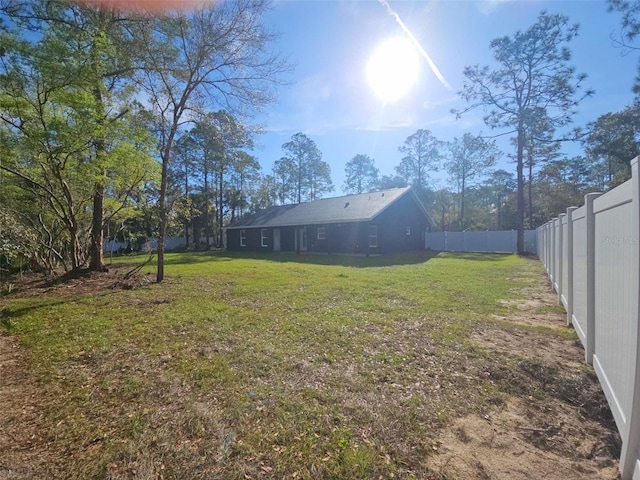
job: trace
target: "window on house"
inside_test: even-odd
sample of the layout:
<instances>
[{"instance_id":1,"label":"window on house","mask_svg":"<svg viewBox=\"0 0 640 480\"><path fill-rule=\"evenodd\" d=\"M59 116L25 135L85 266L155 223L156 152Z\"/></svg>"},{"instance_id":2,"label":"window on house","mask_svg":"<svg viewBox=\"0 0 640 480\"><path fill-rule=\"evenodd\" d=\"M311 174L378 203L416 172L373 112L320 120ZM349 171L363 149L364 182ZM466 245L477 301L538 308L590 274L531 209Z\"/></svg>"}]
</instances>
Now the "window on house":
<instances>
[{"instance_id":1,"label":"window on house","mask_svg":"<svg viewBox=\"0 0 640 480\"><path fill-rule=\"evenodd\" d=\"M245 247L246 245L246 230L240 230L240 245L241 247Z\"/></svg>"},{"instance_id":2,"label":"window on house","mask_svg":"<svg viewBox=\"0 0 640 480\"><path fill-rule=\"evenodd\" d=\"M372 248L377 248L378 246L378 232L377 225L371 225L368 227L368 231L369 247Z\"/></svg>"},{"instance_id":3,"label":"window on house","mask_svg":"<svg viewBox=\"0 0 640 480\"><path fill-rule=\"evenodd\" d=\"M261 246L264 247L268 247L268 229L261 229Z\"/></svg>"},{"instance_id":4,"label":"window on house","mask_svg":"<svg viewBox=\"0 0 640 480\"><path fill-rule=\"evenodd\" d=\"M326 238L326 227L318 227L317 230L317 239L320 240L325 240Z\"/></svg>"},{"instance_id":5,"label":"window on house","mask_svg":"<svg viewBox=\"0 0 640 480\"><path fill-rule=\"evenodd\" d=\"M406 226L405 229L405 234L406 236L410 236L411 234L411 228L410 226Z\"/></svg>"}]
</instances>

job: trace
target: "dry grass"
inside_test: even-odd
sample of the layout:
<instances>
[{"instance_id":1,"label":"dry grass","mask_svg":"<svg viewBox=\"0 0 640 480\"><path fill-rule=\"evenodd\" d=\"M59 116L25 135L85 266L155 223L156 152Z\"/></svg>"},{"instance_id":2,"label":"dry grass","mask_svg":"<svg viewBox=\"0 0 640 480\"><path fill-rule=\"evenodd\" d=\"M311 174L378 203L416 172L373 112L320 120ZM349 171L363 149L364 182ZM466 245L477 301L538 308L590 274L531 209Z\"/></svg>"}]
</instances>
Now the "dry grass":
<instances>
[{"instance_id":1,"label":"dry grass","mask_svg":"<svg viewBox=\"0 0 640 480\"><path fill-rule=\"evenodd\" d=\"M541 404L551 401L569 405L603 430L593 436L613 429L594 379L585 369L567 373L555 364L536 361L517 351L507 351L473 337L489 329L563 342L573 334L523 325L506 325L513 306L541 272L535 261L500 255L413 255L377 258L270 256L262 258L199 254L168 255L168 280L160 285L145 281L144 273L136 284L120 289L118 273L45 286L36 283L1 298L0 314L5 330L22 343L20 356L3 366L3 376L21 376L26 393L5 396L0 426L15 436L0 446L0 478L210 479L287 478L446 478L446 469L434 467L432 460L442 452L442 435L459 419L472 414L480 418L505 408L510 398L532 398ZM529 435L532 449L547 449L553 432L543 425L535 432L522 430L520 436ZM455 426L454 436L462 443L472 444L472 432ZM477 478L492 478L488 465L473 463ZM29 399L25 410L11 400ZM20 424L30 425L22 436Z\"/></svg>"}]
</instances>

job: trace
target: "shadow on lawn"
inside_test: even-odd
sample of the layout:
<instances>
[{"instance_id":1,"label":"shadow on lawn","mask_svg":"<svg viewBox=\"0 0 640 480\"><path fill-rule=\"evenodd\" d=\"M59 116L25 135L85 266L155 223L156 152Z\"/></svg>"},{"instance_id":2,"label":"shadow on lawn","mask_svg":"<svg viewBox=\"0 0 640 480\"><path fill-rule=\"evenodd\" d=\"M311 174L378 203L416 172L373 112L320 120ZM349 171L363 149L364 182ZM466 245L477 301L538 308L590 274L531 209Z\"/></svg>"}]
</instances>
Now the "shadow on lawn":
<instances>
[{"instance_id":1,"label":"shadow on lawn","mask_svg":"<svg viewBox=\"0 0 640 480\"><path fill-rule=\"evenodd\" d=\"M218 251L167 253L165 260L165 265L193 265L212 262L226 262L238 259L248 259L271 262L339 266L345 266L358 268L379 267L401 265L408 265L424 263L437 256L444 256L466 260L495 262L503 259L511 254L493 253L469 253L443 252L428 250L393 254L385 254L366 256L362 254L342 254L280 252L240 252ZM125 263L121 262L120 265L136 265L138 256L132 256L130 262ZM155 258L152 265L156 265Z\"/></svg>"},{"instance_id":2,"label":"shadow on lawn","mask_svg":"<svg viewBox=\"0 0 640 480\"><path fill-rule=\"evenodd\" d=\"M4 327L9 332L13 329L14 325L13 321L38 311L38 310L50 308L68 303L66 299L49 299L44 301L40 301L26 306L17 308L11 307L6 307L0 308L0 326Z\"/></svg>"},{"instance_id":3,"label":"shadow on lawn","mask_svg":"<svg viewBox=\"0 0 640 480\"><path fill-rule=\"evenodd\" d=\"M416 264L423 263L436 256L440 252L428 251L420 251L386 255L372 255L368 257L364 255L334 254L313 253L277 252L262 253L254 252L239 252L217 251L197 252L166 253L165 265L192 265L213 262L226 262L238 259L249 259L261 261L285 263L294 263L322 265L350 266L359 268ZM140 256L132 256L128 262L119 262L120 266L136 265ZM156 265L155 258L152 265Z\"/></svg>"},{"instance_id":4,"label":"shadow on lawn","mask_svg":"<svg viewBox=\"0 0 640 480\"><path fill-rule=\"evenodd\" d=\"M349 254L303 253L272 253L264 254L245 252L237 253L235 252L226 254L233 258L243 258L285 263L295 263L319 265L342 266L361 268L417 264L426 262L437 255L438 252L428 251L417 251L404 253L373 255L369 256Z\"/></svg>"},{"instance_id":5,"label":"shadow on lawn","mask_svg":"<svg viewBox=\"0 0 640 480\"><path fill-rule=\"evenodd\" d=\"M453 258L467 260L479 261L494 262L502 260L514 254L510 253L494 253L472 252L436 252L437 254L441 254L445 256L449 256Z\"/></svg>"}]
</instances>

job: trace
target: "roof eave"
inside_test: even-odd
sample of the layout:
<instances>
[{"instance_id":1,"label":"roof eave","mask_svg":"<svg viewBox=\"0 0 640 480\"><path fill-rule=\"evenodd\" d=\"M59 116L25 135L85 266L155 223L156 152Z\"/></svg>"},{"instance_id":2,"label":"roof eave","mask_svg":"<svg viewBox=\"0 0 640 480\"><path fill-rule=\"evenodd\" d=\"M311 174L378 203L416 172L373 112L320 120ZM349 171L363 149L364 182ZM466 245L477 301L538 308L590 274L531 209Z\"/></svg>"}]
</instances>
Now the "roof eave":
<instances>
[{"instance_id":1,"label":"roof eave","mask_svg":"<svg viewBox=\"0 0 640 480\"><path fill-rule=\"evenodd\" d=\"M370 217L355 219L344 220L326 221L311 221L303 223L293 223L265 225L255 226L229 226L223 228L229 230L249 229L258 228L276 228L289 227L302 226L319 225L342 224L347 223L368 222L373 220L378 214Z\"/></svg>"},{"instance_id":2,"label":"roof eave","mask_svg":"<svg viewBox=\"0 0 640 480\"><path fill-rule=\"evenodd\" d=\"M431 216L424 206L420 199L414 191L412 187L408 187L406 191L401 194L371 217L371 220L382 213L399 200L408 194L412 196L414 200L418 207L425 216L430 225L430 226L434 227L436 225Z\"/></svg>"}]
</instances>

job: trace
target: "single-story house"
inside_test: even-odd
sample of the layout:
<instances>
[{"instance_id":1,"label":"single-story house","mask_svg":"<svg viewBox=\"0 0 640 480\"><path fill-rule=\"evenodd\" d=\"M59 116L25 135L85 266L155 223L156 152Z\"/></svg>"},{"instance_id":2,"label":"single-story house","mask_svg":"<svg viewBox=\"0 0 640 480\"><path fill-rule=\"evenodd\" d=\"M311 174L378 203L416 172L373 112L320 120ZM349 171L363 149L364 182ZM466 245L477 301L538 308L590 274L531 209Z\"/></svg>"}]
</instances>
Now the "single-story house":
<instances>
[{"instance_id":1,"label":"single-story house","mask_svg":"<svg viewBox=\"0 0 640 480\"><path fill-rule=\"evenodd\" d=\"M233 222L226 229L227 249L232 251L273 252L284 251L338 253L359 253L370 254L422 250L425 245L425 235L435 224L415 192L409 187L385 190L369 193L322 199L304 203L271 207Z\"/></svg>"}]
</instances>

